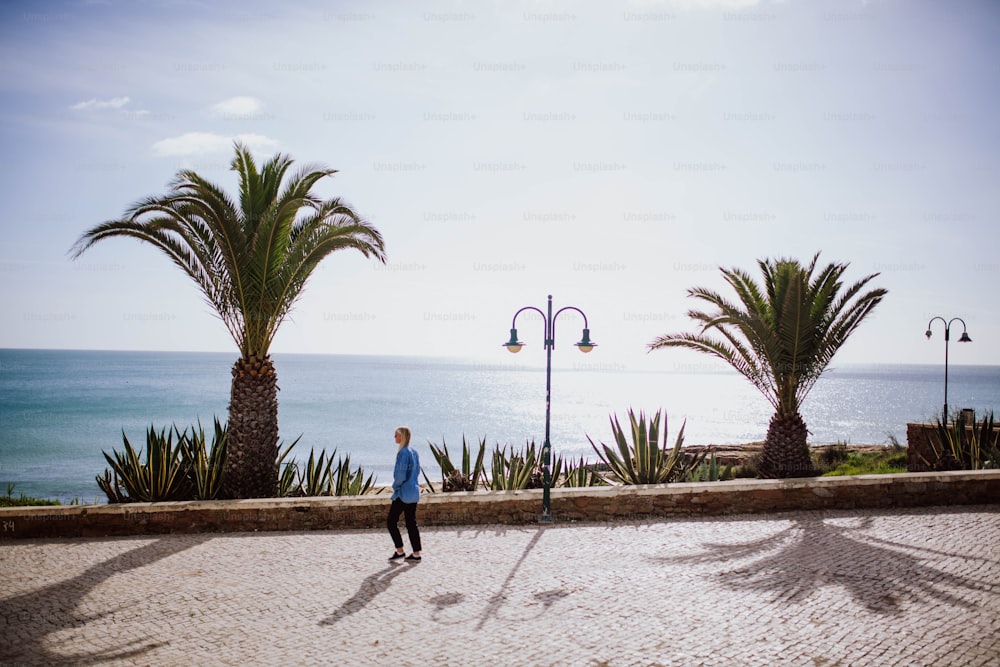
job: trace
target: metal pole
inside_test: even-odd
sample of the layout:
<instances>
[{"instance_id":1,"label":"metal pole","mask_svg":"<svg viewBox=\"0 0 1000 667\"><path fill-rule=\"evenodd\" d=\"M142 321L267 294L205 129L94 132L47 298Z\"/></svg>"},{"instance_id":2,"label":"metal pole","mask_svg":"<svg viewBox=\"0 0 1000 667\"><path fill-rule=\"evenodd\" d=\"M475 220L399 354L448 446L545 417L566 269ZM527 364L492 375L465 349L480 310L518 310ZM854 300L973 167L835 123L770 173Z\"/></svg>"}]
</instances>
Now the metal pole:
<instances>
[{"instance_id":1,"label":"metal pole","mask_svg":"<svg viewBox=\"0 0 1000 667\"><path fill-rule=\"evenodd\" d=\"M948 404L948 357L950 322L946 326L944 333L945 345L945 369L944 392L944 403L942 417L942 422L947 425L948 419L948 412L947 408Z\"/></svg>"},{"instance_id":2,"label":"metal pole","mask_svg":"<svg viewBox=\"0 0 1000 667\"><path fill-rule=\"evenodd\" d=\"M550 431L551 382L551 357L554 344L554 324L552 314L552 296L548 294L548 303L546 325L546 338L545 342L546 352L546 408L545 437L542 450L543 494L543 505L541 521L548 522L552 521L550 507L550 495L551 473L550 469L551 455Z\"/></svg>"}]
</instances>

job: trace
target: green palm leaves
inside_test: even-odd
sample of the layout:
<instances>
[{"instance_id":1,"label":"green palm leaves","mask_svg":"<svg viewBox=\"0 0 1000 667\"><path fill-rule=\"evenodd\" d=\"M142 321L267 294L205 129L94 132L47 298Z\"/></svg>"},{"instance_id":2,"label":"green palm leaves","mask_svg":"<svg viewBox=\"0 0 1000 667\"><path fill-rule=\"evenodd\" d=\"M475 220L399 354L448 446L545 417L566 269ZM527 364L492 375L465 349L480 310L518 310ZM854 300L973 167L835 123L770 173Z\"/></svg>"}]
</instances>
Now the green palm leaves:
<instances>
[{"instance_id":1,"label":"green palm leaves","mask_svg":"<svg viewBox=\"0 0 1000 667\"><path fill-rule=\"evenodd\" d=\"M671 334L659 337L649 345L650 350L668 347L682 347L710 354L725 361L750 381L767 399L781 416L797 413L802 402L835 354L862 321L869 315L887 293L883 288L861 293L868 282L879 274L869 275L845 288L841 279L849 264L832 263L817 272L818 252L806 268L794 259L762 260L758 262L763 280L760 286L746 273L738 269L722 269L723 277L736 293L739 302L731 302L718 293L704 288L691 288L689 295L713 307L713 311L690 310L687 315L701 325L700 332Z\"/></svg>"},{"instance_id":2,"label":"green palm leaves","mask_svg":"<svg viewBox=\"0 0 1000 667\"><path fill-rule=\"evenodd\" d=\"M380 233L338 198L323 200L311 192L318 181L337 172L324 167L307 167L289 175L293 160L279 153L259 167L248 149L237 142L232 167L239 179L239 202L234 202L222 189L189 170L179 171L168 195L144 198L126 211L125 217L100 224L86 232L70 251L74 259L103 239L120 236L135 238L157 247L192 279L225 324L244 357L265 356L279 327L300 295L307 280L320 261L334 251L349 248L384 262L384 245Z\"/></svg>"},{"instance_id":3,"label":"green palm leaves","mask_svg":"<svg viewBox=\"0 0 1000 667\"><path fill-rule=\"evenodd\" d=\"M849 265L835 262L817 271L818 253L806 268L794 259L758 260L763 280L760 286L746 273L738 269L722 269L723 277L736 293L738 301L733 303L716 292L703 288L691 288L688 294L714 307L711 312L692 310L687 315L702 326L699 332L664 335L653 341L648 348L681 347L706 353L723 360L745 377L765 396L775 409L767 434L758 473L765 477L807 476L813 473L807 443L807 428L799 413L802 402L842 345L887 293L883 288L862 292L868 282L879 274L870 275L846 287L841 278Z\"/></svg>"},{"instance_id":4,"label":"green palm leaves","mask_svg":"<svg viewBox=\"0 0 1000 667\"><path fill-rule=\"evenodd\" d=\"M191 278L227 328L242 353L234 366L229 417L230 440L225 495L237 498L270 497L289 480L277 478L277 379L268 353L274 337L300 295L311 273L325 257L340 249L353 249L384 263L384 244L380 233L338 198L322 200L311 191L317 183L336 170L313 166L289 173L293 160L279 153L259 166L247 148L237 142L231 168L238 175L239 199L235 202L222 189L190 170L179 171L167 195L144 198L126 211L125 217L100 224L82 234L70 252L75 259L96 243L111 237L130 237L154 245Z\"/></svg>"}]
</instances>

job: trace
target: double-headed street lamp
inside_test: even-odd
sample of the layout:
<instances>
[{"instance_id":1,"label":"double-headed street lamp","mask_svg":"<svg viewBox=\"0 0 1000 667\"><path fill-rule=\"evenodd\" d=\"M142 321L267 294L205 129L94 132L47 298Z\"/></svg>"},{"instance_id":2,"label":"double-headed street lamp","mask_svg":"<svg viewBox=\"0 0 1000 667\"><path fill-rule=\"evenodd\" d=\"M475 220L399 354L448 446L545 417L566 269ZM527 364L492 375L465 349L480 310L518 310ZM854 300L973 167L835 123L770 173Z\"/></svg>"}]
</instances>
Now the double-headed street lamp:
<instances>
[{"instance_id":1,"label":"double-headed street lamp","mask_svg":"<svg viewBox=\"0 0 1000 667\"><path fill-rule=\"evenodd\" d=\"M543 317L545 325L544 338L544 346L546 350L546 393L545 438L542 451L543 491L543 504L541 521L546 522L551 521L550 501L551 469L550 420L551 390L551 356L555 343L555 321L559 314L567 310L574 310L583 317L584 325L581 341L575 344L583 353L589 353L596 345L591 341L586 315L578 308L570 306L561 308L554 315L552 311L552 296L548 294L548 304L547 313L534 306L526 306L517 311L513 317L509 341L503 345L512 353L518 353L524 345L517 337L516 321L519 314L527 310L535 311Z\"/></svg>"},{"instance_id":2,"label":"double-headed street lamp","mask_svg":"<svg viewBox=\"0 0 1000 667\"><path fill-rule=\"evenodd\" d=\"M972 339L967 334L965 321L960 318L953 318L947 321L942 317L936 315L928 323L927 330L925 334L928 340L932 337L931 324L936 320L941 320L945 327L944 333L945 349L944 403L942 415L942 422L947 423L948 417L948 347L950 335L950 329L951 323L957 320L963 324L963 331L957 342L972 342Z\"/></svg>"}]
</instances>

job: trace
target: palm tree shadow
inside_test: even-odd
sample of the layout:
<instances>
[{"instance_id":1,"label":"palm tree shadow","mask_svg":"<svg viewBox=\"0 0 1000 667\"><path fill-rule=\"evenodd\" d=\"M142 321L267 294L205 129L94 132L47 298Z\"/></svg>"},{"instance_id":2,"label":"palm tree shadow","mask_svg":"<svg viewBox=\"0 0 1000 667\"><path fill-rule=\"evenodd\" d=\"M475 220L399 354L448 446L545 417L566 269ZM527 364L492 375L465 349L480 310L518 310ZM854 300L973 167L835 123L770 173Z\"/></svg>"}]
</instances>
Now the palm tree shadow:
<instances>
[{"instance_id":1,"label":"palm tree shadow","mask_svg":"<svg viewBox=\"0 0 1000 667\"><path fill-rule=\"evenodd\" d=\"M361 610L379 595L388 589L393 579L401 573L414 567L401 564L390 564L384 569L374 573L365 578L353 596L347 600L327 618L320 621L319 625L323 626L335 624L347 617Z\"/></svg>"},{"instance_id":2,"label":"palm tree shadow","mask_svg":"<svg viewBox=\"0 0 1000 667\"><path fill-rule=\"evenodd\" d=\"M933 601L969 608L976 606L955 594L955 590L986 590L986 586L960 576L947 573L924 564L921 559L904 551L882 547L848 535L852 531L862 530L870 526L871 518L866 518L859 527L830 525L821 518L795 518L793 525L770 537L743 544L704 544L706 551L690 556L658 559L675 564L712 564L764 555L754 561L713 575L728 589L772 594L775 602L802 602L822 587L835 586L846 590L857 603L872 612L884 615L899 615L903 600Z\"/></svg>"},{"instance_id":3,"label":"palm tree shadow","mask_svg":"<svg viewBox=\"0 0 1000 667\"><path fill-rule=\"evenodd\" d=\"M71 579L61 581L31 592L0 600L0 620L6 620L5 632L0 640L0 659L5 664L15 664L26 659L43 664L91 665L134 658L166 644L166 642L141 642L137 640L128 641L116 649L100 650L69 655L53 652L49 635L70 629L82 628L91 623L121 610L113 609L91 614L78 611L79 605L88 594L116 574L146 566L164 558L174 555L211 539L207 534L187 537L170 536L133 549L96 564Z\"/></svg>"}]
</instances>

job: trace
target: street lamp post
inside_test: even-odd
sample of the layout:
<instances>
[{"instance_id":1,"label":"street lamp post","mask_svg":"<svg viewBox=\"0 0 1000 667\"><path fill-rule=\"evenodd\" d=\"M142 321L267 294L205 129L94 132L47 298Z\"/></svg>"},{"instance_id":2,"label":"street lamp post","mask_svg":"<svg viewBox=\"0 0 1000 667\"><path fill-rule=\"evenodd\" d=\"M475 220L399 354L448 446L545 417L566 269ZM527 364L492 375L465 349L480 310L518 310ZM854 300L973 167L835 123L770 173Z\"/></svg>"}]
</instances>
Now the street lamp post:
<instances>
[{"instance_id":1,"label":"street lamp post","mask_svg":"<svg viewBox=\"0 0 1000 667\"><path fill-rule=\"evenodd\" d=\"M950 336L950 325L956 320L962 323L963 327L963 331L957 342L973 342L966 332L966 323L962 319L957 317L947 321L943 317L935 316L929 321L925 335L929 341L932 336L931 325L936 320L940 320L945 326L944 332L945 352L944 401L942 416L942 421L947 424L948 416L948 347Z\"/></svg>"},{"instance_id":2,"label":"street lamp post","mask_svg":"<svg viewBox=\"0 0 1000 667\"><path fill-rule=\"evenodd\" d=\"M551 522L550 500L551 468L550 419L551 393L551 356L555 343L555 321L559 314L567 310L574 310L583 317L584 325L581 341L575 344L583 353L589 353L597 345L590 341L590 334L586 315L578 308L571 306L561 308L553 315L552 308L552 296L548 295L547 313L534 306L527 306L520 309L514 315L510 332L510 340L503 345L512 353L518 353L525 344L518 340L516 325L517 316L530 309L541 315L544 321L544 346L546 350L546 392L545 437L542 451L543 495L542 522Z\"/></svg>"}]
</instances>

